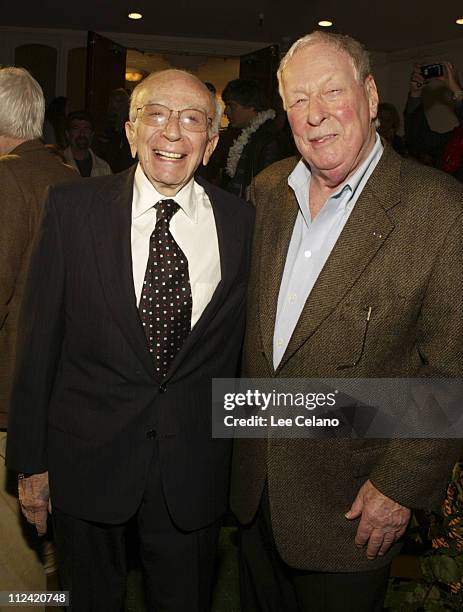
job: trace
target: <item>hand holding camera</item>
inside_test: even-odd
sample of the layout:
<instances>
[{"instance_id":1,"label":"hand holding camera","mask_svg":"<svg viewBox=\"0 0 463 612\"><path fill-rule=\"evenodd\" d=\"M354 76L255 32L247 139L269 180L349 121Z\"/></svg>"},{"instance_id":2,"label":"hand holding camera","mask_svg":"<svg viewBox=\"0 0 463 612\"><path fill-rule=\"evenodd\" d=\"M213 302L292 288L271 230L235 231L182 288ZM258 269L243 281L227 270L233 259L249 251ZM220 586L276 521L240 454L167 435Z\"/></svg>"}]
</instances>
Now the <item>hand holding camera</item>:
<instances>
[{"instance_id":1,"label":"hand holding camera","mask_svg":"<svg viewBox=\"0 0 463 612\"><path fill-rule=\"evenodd\" d=\"M423 75L421 71L421 65L415 64L410 78L409 95L412 97L420 97L422 88L426 83L426 80Z\"/></svg>"},{"instance_id":2,"label":"hand holding camera","mask_svg":"<svg viewBox=\"0 0 463 612\"><path fill-rule=\"evenodd\" d=\"M448 89L452 92L454 101L460 98L459 96L463 97L463 92L455 68L451 62L444 61L440 63L424 64L415 64L411 77L410 84L410 97L420 97L423 87L433 80L438 80L443 82Z\"/></svg>"}]
</instances>

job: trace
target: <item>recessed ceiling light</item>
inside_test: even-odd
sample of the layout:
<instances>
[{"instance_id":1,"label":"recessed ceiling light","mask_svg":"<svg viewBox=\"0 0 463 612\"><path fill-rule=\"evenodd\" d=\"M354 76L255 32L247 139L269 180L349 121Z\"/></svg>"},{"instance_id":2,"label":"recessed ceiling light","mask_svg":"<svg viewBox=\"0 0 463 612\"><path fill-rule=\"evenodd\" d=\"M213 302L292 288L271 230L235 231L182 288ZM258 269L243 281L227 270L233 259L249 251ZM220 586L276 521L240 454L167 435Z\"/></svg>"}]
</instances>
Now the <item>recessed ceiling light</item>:
<instances>
[{"instance_id":1,"label":"recessed ceiling light","mask_svg":"<svg viewBox=\"0 0 463 612\"><path fill-rule=\"evenodd\" d=\"M456 23L459 25L463 25L463 18L460 18L456 20Z\"/></svg>"},{"instance_id":2,"label":"recessed ceiling light","mask_svg":"<svg viewBox=\"0 0 463 612\"><path fill-rule=\"evenodd\" d=\"M318 22L318 25L322 27L331 27L333 24L333 22L328 20L322 20Z\"/></svg>"},{"instance_id":3,"label":"recessed ceiling light","mask_svg":"<svg viewBox=\"0 0 463 612\"><path fill-rule=\"evenodd\" d=\"M137 12L131 12L128 14L128 18L134 20L138 20L143 18L142 14Z\"/></svg>"},{"instance_id":4,"label":"recessed ceiling light","mask_svg":"<svg viewBox=\"0 0 463 612\"><path fill-rule=\"evenodd\" d=\"M125 74L125 77L126 81L133 82L138 82L142 80L144 75L143 74L143 73L137 70L133 69L128 69Z\"/></svg>"}]
</instances>

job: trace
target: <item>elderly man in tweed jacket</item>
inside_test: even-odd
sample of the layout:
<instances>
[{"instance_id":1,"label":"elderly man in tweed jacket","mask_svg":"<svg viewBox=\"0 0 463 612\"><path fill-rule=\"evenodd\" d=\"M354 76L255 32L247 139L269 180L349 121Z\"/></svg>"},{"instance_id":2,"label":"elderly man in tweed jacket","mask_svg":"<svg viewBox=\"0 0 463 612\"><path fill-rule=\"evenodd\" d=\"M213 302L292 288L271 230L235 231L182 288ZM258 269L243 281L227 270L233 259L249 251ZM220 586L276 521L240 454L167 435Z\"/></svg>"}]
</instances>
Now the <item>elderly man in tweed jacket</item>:
<instances>
[{"instance_id":1,"label":"elderly man in tweed jacket","mask_svg":"<svg viewBox=\"0 0 463 612\"><path fill-rule=\"evenodd\" d=\"M460 377L463 371L463 264L462 187L450 177L398 157L391 148L381 142L375 131L378 96L365 49L350 37L317 32L296 41L279 67L280 90L302 161L287 159L272 165L258 177L255 186L256 226L243 375L258 378L315 378ZM425 439L375 440L245 439L236 441L232 480L232 508L242 524L242 610L286 611L365 612L382 609L391 559L398 551L413 508L429 508L443 497L450 470L459 453L460 441Z\"/></svg>"},{"instance_id":2,"label":"elderly man in tweed jacket","mask_svg":"<svg viewBox=\"0 0 463 612\"><path fill-rule=\"evenodd\" d=\"M78 174L45 147L41 141L45 102L41 87L26 70L19 68L2 68L0 72L0 187L1 192L0 215L0 542L0 583L4 589L32 590L45 589L45 574L35 551L25 540L25 521L19 516L17 495L12 494L16 487L9 487L12 481L4 466L7 419L15 359L18 316L33 238L37 227L48 185L72 179L78 179ZM29 540L35 540L31 532Z\"/></svg>"}]
</instances>

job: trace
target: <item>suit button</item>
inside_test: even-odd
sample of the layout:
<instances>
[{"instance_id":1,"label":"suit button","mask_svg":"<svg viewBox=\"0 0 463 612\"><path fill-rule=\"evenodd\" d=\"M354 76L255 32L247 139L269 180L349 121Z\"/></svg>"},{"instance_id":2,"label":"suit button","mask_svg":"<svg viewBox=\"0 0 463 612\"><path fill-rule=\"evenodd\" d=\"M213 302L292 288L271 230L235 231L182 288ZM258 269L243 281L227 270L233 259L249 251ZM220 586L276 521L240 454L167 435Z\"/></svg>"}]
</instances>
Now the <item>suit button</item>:
<instances>
[{"instance_id":1,"label":"suit button","mask_svg":"<svg viewBox=\"0 0 463 612\"><path fill-rule=\"evenodd\" d=\"M156 432L153 428L152 430L149 430L146 434L147 439L154 439L156 436Z\"/></svg>"},{"instance_id":2,"label":"suit button","mask_svg":"<svg viewBox=\"0 0 463 612\"><path fill-rule=\"evenodd\" d=\"M162 383L159 387L159 392L161 393L165 393L167 389L167 387L165 383Z\"/></svg>"}]
</instances>

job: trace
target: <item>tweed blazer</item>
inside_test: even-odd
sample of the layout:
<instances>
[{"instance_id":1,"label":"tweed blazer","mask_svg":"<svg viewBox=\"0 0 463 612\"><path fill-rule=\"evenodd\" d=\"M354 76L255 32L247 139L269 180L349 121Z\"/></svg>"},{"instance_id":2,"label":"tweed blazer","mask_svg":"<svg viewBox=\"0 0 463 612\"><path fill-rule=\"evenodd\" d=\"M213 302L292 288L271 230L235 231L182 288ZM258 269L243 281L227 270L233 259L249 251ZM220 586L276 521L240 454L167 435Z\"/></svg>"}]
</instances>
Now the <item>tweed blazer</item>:
<instances>
[{"instance_id":1,"label":"tweed blazer","mask_svg":"<svg viewBox=\"0 0 463 612\"><path fill-rule=\"evenodd\" d=\"M309 296L278 368L274 371L272 357L273 334L279 289L288 247L298 210L297 200L286 182L297 161L293 158L276 163L259 175L256 182L256 227L243 364L245 377L370 378L393 377L460 377L463 371L463 263L462 186L449 176L400 157L387 145L381 159L368 181ZM374 569L390 561L399 548L396 544L386 556L368 562L364 552L353 545L359 520L349 521L344 517L362 484L369 478L382 493L410 508L430 508L443 497L451 466L458 456L461 441L428 439L350 440L269 439L235 441L231 501L233 510L242 523L248 523L254 518L267 479L274 537L282 559L295 568L337 572ZM371 318L365 315L371 306Z\"/></svg>"},{"instance_id":2,"label":"tweed blazer","mask_svg":"<svg viewBox=\"0 0 463 612\"><path fill-rule=\"evenodd\" d=\"M0 209L0 428L6 427L11 383L14 367L18 314L33 238L37 227L48 186L67 180L79 180L79 176L73 169L61 162L60 158L51 152L38 140L32 140L19 145L9 154L0 157L0 182L2 198Z\"/></svg>"}]
</instances>

